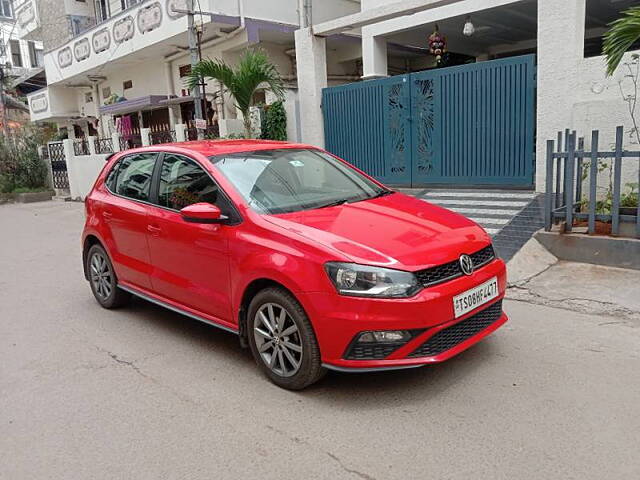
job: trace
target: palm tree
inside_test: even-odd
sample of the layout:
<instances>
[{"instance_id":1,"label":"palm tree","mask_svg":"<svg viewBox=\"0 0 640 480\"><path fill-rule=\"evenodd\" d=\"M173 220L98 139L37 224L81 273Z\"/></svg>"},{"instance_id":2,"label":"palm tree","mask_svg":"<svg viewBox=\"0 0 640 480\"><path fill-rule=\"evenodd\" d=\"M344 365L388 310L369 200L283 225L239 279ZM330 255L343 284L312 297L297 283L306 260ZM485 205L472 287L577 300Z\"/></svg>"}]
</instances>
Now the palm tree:
<instances>
[{"instance_id":1,"label":"palm tree","mask_svg":"<svg viewBox=\"0 0 640 480\"><path fill-rule=\"evenodd\" d=\"M604 36L603 52L606 57L607 69L607 75L611 76L619 65L625 52L640 38L640 6L634 6L623 12L623 16L610 24L611 28Z\"/></svg>"},{"instance_id":2,"label":"palm tree","mask_svg":"<svg viewBox=\"0 0 640 480\"><path fill-rule=\"evenodd\" d=\"M208 59L200 61L192 70L187 79L187 86L191 89L195 88L205 79L213 79L222 83L233 97L237 107L243 115L245 134L248 138L252 137L252 129L249 109L254 103L254 94L259 87L264 84L281 100L284 96L284 88L282 79L276 68L265 52L259 49L250 49L245 52L236 68L230 66L221 60L214 60Z\"/></svg>"}]
</instances>

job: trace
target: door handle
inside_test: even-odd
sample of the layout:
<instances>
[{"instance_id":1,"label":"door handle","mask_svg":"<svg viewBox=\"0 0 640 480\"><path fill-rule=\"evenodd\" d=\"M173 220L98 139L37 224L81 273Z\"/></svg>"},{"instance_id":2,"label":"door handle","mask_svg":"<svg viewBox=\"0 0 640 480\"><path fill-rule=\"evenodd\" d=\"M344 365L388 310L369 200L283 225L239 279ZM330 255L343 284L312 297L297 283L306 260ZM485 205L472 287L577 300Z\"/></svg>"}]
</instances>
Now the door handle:
<instances>
[{"instance_id":1,"label":"door handle","mask_svg":"<svg viewBox=\"0 0 640 480\"><path fill-rule=\"evenodd\" d=\"M152 225L148 225L147 228L148 232L153 235L156 236L157 236L160 234L161 230L161 228L157 226Z\"/></svg>"},{"instance_id":2,"label":"door handle","mask_svg":"<svg viewBox=\"0 0 640 480\"><path fill-rule=\"evenodd\" d=\"M110 220L113 216L113 214L111 212L107 211L103 211L102 214L105 220Z\"/></svg>"}]
</instances>

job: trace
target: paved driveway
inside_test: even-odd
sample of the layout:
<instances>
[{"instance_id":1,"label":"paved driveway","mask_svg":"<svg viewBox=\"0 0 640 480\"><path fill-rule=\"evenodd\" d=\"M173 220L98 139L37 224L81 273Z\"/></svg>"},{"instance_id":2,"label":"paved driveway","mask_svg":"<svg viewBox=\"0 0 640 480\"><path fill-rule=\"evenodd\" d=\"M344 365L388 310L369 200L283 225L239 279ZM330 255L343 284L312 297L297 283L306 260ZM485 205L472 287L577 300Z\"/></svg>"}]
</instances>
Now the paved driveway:
<instances>
[{"instance_id":1,"label":"paved driveway","mask_svg":"<svg viewBox=\"0 0 640 480\"><path fill-rule=\"evenodd\" d=\"M240 349L236 337L139 300L123 311L106 311L97 306L81 273L79 235L83 217L81 204L51 203L0 206L0 478L5 479L197 479L281 478L374 479L615 479L640 478L640 326L522 302L505 302L512 320L488 340L443 365L391 373L356 375L330 373L321 383L299 394L280 390L261 377L248 352Z\"/></svg>"}]
</instances>

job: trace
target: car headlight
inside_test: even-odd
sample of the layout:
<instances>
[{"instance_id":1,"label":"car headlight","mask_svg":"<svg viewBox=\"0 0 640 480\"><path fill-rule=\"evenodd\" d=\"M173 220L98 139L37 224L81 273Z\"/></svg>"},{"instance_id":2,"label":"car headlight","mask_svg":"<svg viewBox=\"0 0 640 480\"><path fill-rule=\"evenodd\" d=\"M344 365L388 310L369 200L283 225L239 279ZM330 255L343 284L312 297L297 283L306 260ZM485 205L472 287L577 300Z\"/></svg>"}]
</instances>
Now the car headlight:
<instances>
[{"instance_id":1,"label":"car headlight","mask_svg":"<svg viewBox=\"0 0 640 480\"><path fill-rule=\"evenodd\" d=\"M404 298L413 296L422 288L414 274L408 272L378 267L361 265L349 263L331 262L325 265L326 270L332 282L340 294L354 296L385 298Z\"/></svg>"}]
</instances>

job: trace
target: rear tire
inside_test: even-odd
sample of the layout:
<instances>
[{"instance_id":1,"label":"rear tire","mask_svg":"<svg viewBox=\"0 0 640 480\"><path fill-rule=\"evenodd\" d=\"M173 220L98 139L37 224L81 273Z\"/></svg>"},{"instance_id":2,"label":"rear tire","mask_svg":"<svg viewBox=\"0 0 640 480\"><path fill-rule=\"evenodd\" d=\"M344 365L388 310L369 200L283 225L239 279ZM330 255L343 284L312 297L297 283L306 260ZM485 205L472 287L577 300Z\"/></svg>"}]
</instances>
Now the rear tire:
<instances>
[{"instance_id":1,"label":"rear tire","mask_svg":"<svg viewBox=\"0 0 640 480\"><path fill-rule=\"evenodd\" d=\"M103 308L112 309L120 307L126 304L131 299L131 294L118 288L116 275L109 257L104 248L100 244L95 244L89 250L86 257L86 270L89 276L89 281L92 292L96 300Z\"/></svg>"},{"instance_id":2,"label":"rear tire","mask_svg":"<svg viewBox=\"0 0 640 480\"><path fill-rule=\"evenodd\" d=\"M301 390L321 379L327 371L322 367L319 347L311 324L304 310L295 297L285 290L277 287L270 287L259 292L250 303L247 320L247 335L252 353L257 364L272 382L283 388L291 390Z\"/></svg>"}]
</instances>

